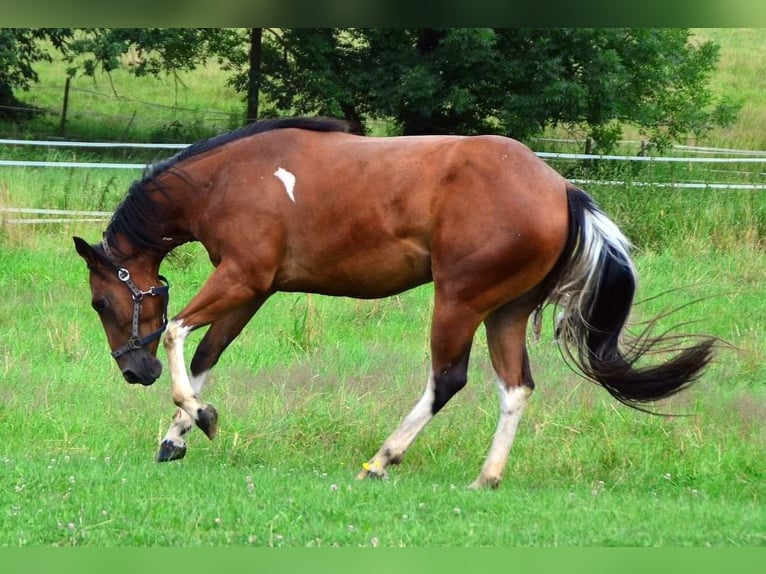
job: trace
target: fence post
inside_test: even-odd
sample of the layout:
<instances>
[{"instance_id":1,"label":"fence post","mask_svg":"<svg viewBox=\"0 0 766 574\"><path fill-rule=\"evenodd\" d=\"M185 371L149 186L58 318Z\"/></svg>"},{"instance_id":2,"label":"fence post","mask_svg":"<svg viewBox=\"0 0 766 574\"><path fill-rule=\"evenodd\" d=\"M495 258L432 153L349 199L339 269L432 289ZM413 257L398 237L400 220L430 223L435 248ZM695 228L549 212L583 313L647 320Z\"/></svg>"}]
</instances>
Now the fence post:
<instances>
[{"instance_id":1,"label":"fence post","mask_svg":"<svg viewBox=\"0 0 766 574\"><path fill-rule=\"evenodd\" d=\"M63 104L62 109L60 127L59 132L62 137L65 133L65 129L69 102L70 78L68 75L65 82L65 87Z\"/></svg>"},{"instance_id":2,"label":"fence post","mask_svg":"<svg viewBox=\"0 0 766 574\"><path fill-rule=\"evenodd\" d=\"M591 137L587 137L585 141L585 147L584 151L585 155L591 155L593 150L593 140ZM583 160L582 164L583 168L583 175L587 176L589 169L592 165L593 161L589 158Z\"/></svg>"}]
</instances>

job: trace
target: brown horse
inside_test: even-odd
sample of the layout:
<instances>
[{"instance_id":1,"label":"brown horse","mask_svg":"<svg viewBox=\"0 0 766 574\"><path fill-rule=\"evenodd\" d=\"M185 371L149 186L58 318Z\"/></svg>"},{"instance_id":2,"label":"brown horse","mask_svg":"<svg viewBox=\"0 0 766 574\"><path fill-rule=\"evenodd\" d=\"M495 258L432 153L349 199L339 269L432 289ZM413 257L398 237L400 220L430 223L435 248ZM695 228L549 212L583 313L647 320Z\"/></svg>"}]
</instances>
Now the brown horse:
<instances>
[{"instance_id":1,"label":"brown horse","mask_svg":"<svg viewBox=\"0 0 766 574\"><path fill-rule=\"evenodd\" d=\"M156 357L159 337L164 330L176 415L159 448L158 461L181 459L187 450L183 436L196 424L211 439L217 431L217 411L199 397L212 366L272 293L281 290L363 298L383 298L433 280L436 294L431 327L431 372L421 399L358 476L386 476L386 467L399 461L424 426L465 384L474 331L484 322L500 395L500 421L489 453L474 486L498 486L520 418L534 386L525 343L529 314L550 299L564 307L557 326L562 347L584 375L603 386L618 400L633 407L671 395L694 381L711 358L713 340L706 338L659 366L634 366L658 341L641 338L622 351L619 342L632 305L636 277L625 237L584 192L574 187L520 142L497 136L362 137L348 133L346 125L338 120L301 118L263 121L194 145L148 170L117 208L100 244L74 238L76 249L89 265L93 307L98 312L116 360L127 382L149 385L159 377L162 365ZM189 240L203 243L215 268L205 285L178 315L166 321L168 285L158 271L165 255ZM186 371L183 346L189 332L209 325Z\"/></svg>"}]
</instances>

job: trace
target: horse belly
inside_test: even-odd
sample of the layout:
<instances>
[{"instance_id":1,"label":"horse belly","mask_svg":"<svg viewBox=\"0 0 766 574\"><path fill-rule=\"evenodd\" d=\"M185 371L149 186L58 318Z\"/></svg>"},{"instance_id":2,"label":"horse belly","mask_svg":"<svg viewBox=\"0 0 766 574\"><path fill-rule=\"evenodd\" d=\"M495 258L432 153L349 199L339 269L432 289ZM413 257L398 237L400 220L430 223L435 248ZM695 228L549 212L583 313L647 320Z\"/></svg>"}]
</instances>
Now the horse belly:
<instances>
[{"instance_id":1,"label":"horse belly","mask_svg":"<svg viewBox=\"0 0 766 574\"><path fill-rule=\"evenodd\" d=\"M367 299L387 297L407 290L432 280L430 255L424 247L413 241L402 240L367 248L359 245L343 250L324 253L314 253L310 260L297 256L285 264L284 271L278 275L276 288L282 291L299 291Z\"/></svg>"}]
</instances>

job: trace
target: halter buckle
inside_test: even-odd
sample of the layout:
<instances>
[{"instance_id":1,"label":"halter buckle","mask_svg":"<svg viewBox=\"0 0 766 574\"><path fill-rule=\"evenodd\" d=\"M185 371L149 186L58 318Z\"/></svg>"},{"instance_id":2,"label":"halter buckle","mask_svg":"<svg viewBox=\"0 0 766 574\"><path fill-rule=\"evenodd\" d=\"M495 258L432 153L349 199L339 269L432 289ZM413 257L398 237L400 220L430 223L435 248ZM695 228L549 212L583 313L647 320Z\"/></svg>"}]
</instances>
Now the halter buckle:
<instances>
[{"instance_id":1,"label":"halter buckle","mask_svg":"<svg viewBox=\"0 0 766 574\"><path fill-rule=\"evenodd\" d=\"M137 336L132 336L128 341L126 345L126 347L130 350L134 350L142 347L143 345L142 340Z\"/></svg>"}]
</instances>

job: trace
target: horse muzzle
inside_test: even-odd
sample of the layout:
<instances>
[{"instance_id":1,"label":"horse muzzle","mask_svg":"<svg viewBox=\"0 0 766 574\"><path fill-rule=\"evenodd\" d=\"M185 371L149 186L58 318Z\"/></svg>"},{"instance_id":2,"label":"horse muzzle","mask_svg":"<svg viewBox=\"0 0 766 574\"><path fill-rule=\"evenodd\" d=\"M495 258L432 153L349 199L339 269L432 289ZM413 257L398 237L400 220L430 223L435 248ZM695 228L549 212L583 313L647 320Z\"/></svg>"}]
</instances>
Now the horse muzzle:
<instances>
[{"instance_id":1,"label":"horse muzzle","mask_svg":"<svg viewBox=\"0 0 766 574\"><path fill-rule=\"evenodd\" d=\"M144 356L138 360L128 361L127 364L121 366L122 374L125 380L130 384L140 384L146 386L153 384L159 377L162 372L162 363L154 357L148 356Z\"/></svg>"}]
</instances>

